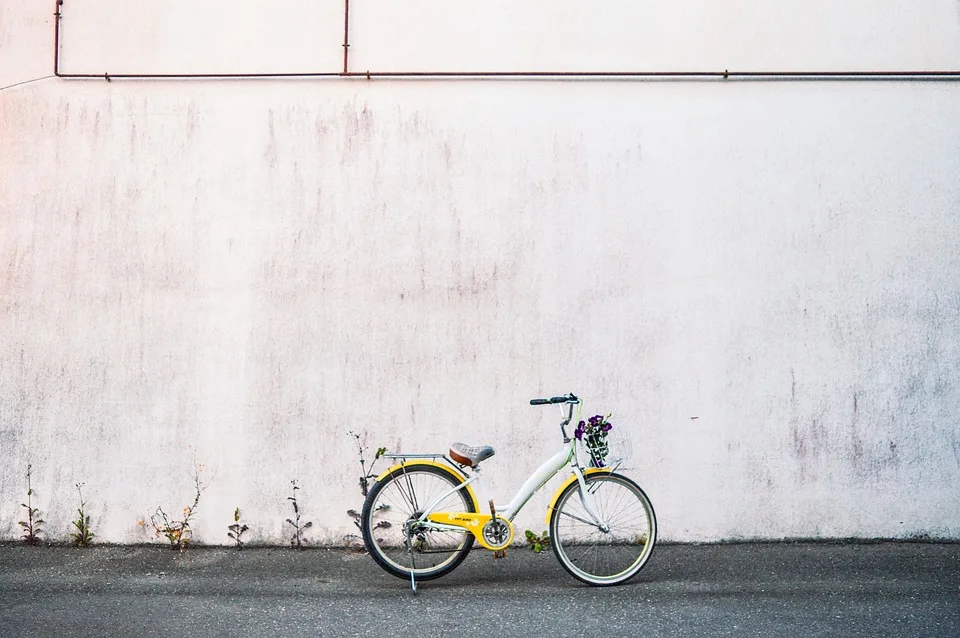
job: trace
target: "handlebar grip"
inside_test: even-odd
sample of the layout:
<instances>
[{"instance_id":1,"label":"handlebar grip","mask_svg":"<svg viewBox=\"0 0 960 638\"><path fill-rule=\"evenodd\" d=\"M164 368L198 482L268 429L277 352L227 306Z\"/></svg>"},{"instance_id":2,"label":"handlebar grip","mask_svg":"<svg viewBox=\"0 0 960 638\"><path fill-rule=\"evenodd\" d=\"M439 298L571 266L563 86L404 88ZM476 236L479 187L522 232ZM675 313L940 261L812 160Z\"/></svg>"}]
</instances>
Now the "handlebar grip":
<instances>
[{"instance_id":1,"label":"handlebar grip","mask_svg":"<svg viewBox=\"0 0 960 638\"><path fill-rule=\"evenodd\" d=\"M579 398L572 394L570 394L563 396L555 396L548 399L543 399L539 398L530 400L530 405L544 405L551 404L574 403L574 404L579 403Z\"/></svg>"}]
</instances>

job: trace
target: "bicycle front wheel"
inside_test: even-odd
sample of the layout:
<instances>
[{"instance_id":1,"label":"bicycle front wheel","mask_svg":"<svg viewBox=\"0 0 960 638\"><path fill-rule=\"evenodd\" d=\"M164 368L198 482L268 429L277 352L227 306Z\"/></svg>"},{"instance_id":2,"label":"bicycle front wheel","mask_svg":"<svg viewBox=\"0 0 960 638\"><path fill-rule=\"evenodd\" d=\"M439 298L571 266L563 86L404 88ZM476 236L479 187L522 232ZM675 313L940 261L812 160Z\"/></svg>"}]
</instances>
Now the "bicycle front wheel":
<instances>
[{"instance_id":1,"label":"bicycle front wheel","mask_svg":"<svg viewBox=\"0 0 960 638\"><path fill-rule=\"evenodd\" d=\"M578 580L592 585L603 586L625 582L641 570L652 553L656 538L656 518L652 505L643 490L626 476L610 473L585 476L585 482L601 524L587 511L581 498L579 482L573 482L560 494L551 517L550 534L555 554L563 567Z\"/></svg>"},{"instance_id":2,"label":"bicycle front wheel","mask_svg":"<svg viewBox=\"0 0 960 638\"><path fill-rule=\"evenodd\" d=\"M361 528L366 549L378 565L388 572L401 578L410 578L411 568L417 581L434 579L449 573L465 559L473 545L474 535L464 531L447 531L432 529L427 525L416 523L426 507L445 494L443 498L432 507L432 511L475 512L476 507L466 488L453 490L461 481L449 470L439 466L413 463L396 469L372 487L364 503L361 519Z\"/></svg>"}]
</instances>

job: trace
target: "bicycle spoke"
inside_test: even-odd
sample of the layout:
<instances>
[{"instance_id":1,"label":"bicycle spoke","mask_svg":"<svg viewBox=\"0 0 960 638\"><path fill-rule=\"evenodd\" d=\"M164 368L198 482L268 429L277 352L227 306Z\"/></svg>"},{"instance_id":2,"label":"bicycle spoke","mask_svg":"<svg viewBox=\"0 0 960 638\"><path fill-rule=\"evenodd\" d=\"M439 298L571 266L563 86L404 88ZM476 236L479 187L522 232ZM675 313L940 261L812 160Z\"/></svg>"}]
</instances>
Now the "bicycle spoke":
<instances>
[{"instance_id":1,"label":"bicycle spoke","mask_svg":"<svg viewBox=\"0 0 960 638\"><path fill-rule=\"evenodd\" d=\"M403 482L399 481L395 483L397 489L411 507L413 512L418 509L416 497L414 489L408 474L404 470L403 475ZM406 487L406 491L404 491L404 486Z\"/></svg>"},{"instance_id":2,"label":"bicycle spoke","mask_svg":"<svg viewBox=\"0 0 960 638\"><path fill-rule=\"evenodd\" d=\"M562 516L564 516L594 527L599 529L600 527L598 524L585 519L565 511L558 513Z\"/></svg>"}]
</instances>

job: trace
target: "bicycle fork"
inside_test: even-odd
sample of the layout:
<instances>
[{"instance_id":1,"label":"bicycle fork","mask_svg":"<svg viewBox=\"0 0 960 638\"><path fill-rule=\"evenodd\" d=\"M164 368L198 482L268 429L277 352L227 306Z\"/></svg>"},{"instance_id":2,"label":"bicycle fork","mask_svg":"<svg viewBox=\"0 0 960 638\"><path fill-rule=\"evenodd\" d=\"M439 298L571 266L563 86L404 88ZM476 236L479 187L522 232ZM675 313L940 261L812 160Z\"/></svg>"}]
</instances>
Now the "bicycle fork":
<instances>
[{"instance_id":1,"label":"bicycle fork","mask_svg":"<svg viewBox=\"0 0 960 638\"><path fill-rule=\"evenodd\" d=\"M583 473L579 467L575 467L574 472L577 477L579 488L579 495L584 508L593 520L593 524L597 526L602 532L606 533L610 531L609 525L602 518L598 513L594 497L594 493L587 487Z\"/></svg>"}]
</instances>

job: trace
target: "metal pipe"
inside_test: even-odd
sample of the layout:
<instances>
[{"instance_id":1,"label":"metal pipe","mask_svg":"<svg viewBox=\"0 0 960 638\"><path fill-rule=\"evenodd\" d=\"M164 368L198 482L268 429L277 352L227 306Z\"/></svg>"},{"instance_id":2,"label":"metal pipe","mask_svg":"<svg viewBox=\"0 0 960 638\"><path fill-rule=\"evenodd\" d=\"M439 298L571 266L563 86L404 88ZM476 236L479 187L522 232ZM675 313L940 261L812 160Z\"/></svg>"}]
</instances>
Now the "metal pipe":
<instances>
[{"instance_id":1,"label":"metal pipe","mask_svg":"<svg viewBox=\"0 0 960 638\"><path fill-rule=\"evenodd\" d=\"M347 77L365 78L408 79L426 78L447 79L523 79L528 78L551 79L631 79L642 80L673 79L704 80L709 79L786 80L868 79L873 80L960 79L960 71L951 70L937 71L736 71L724 70L720 71L469 71L415 71L348 73Z\"/></svg>"},{"instance_id":2,"label":"metal pipe","mask_svg":"<svg viewBox=\"0 0 960 638\"><path fill-rule=\"evenodd\" d=\"M88 73L67 74L61 73L57 77L68 79L99 79L108 81L124 79L138 80L143 79L246 79L291 78L325 78L340 77L344 74L337 72L314 72L292 73L277 73L272 72L268 73L124 73L120 74L102 73L98 74Z\"/></svg>"},{"instance_id":3,"label":"metal pipe","mask_svg":"<svg viewBox=\"0 0 960 638\"><path fill-rule=\"evenodd\" d=\"M316 72L286 73L279 72L257 73L79 73L71 74L57 73L58 77L70 79L212 79L326 78L373 79L446 80L528 79L551 80L629 80L648 81L671 80L704 81L708 80L821 81L855 80L866 81L960 81L960 71L945 70L929 71L725 71L468 71L456 71Z\"/></svg>"},{"instance_id":4,"label":"metal pipe","mask_svg":"<svg viewBox=\"0 0 960 638\"><path fill-rule=\"evenodd\" d=\"M343 75L348 75L348 60L349 38L349 0L344 0L345 4L344 13L344 30L343 53Z\"/></svg>"},{"instance_id":5,"label":"metal pipe","mask_svg":"<svg viewBox=\"0 0 960 638\"><path fill-rule=\"evenodd\" d=\"M59 68L60 35L60 26L61 14L60 7L64 0L56 0L54 17L55 15L55 24L54 67L54 75L60 77Z\"/></svg>"},{"instance_id":6,"label":"metal pipe","mask_svg":"<svg viewBox=\"0 0 960 638\"><path fill-rule=\"evenodd\" d=\"M59 73L61 7L64 0L55 0L55 34L54 73L57 77L68 79L104 79L108 81L115 79L239 79L330 78L334 77L372 79L450 80L525 79L556 80L631 80L646 81L669 80L703 81L707 80L782 81L825 81L848 80L875 81L960 81L960 70L884 71L683 71L384 71L349 72L348 67L349 29L349 0L345 0L343 72L313 72L221 73Z\"/></svg>"}]
</instances>

